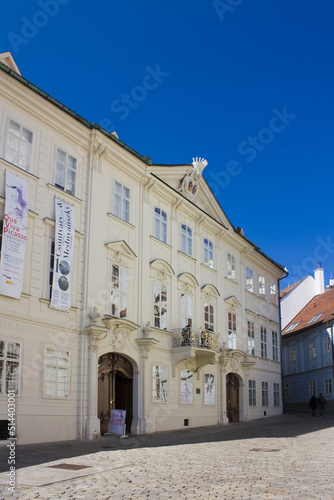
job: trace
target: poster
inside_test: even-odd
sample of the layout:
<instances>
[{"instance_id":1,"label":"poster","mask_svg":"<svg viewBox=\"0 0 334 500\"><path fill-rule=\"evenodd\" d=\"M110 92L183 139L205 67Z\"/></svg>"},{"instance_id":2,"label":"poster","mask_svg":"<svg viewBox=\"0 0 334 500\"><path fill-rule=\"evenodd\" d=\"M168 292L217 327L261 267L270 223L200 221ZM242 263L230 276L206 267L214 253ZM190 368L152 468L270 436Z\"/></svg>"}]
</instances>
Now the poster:
<instances>
[{"instance_id":1,"label":"poster","mask_svg":"<svg viewBox=\"0 0 334 500\"><path fill-rule=\"evenodd\" d=\"M112 409L111 412L109 426L109 433L121 435L125 435L125 424L126 412L127 411L123 410Z\"/></svg>"},{"instance_id":2,"label":"poster","mask_svg":"<svg viewBox=\"0 0 334 500\"><path fill-rule=\"evenodd\" d=\"M56 198L55 199L55 249L54 260L53 277L51 301L50 307L56 309L63 311L68 311L71 306L71 287L73 271L74 250L75 238L74 213L74 207Z\"/></svg>"},{"instance_id":3,"label":"poster","mask_svg":"<svg viewBox=\"0 0 334 500\"><path fill-rule=\"evenodd\" d=\"M3 222L2 245L0 267L0 294L19 299L22 292L24 272L25 251L26 247L28 220L28 181L27 181L6 170L6 198Z\"/></svg>"}]
</instances>

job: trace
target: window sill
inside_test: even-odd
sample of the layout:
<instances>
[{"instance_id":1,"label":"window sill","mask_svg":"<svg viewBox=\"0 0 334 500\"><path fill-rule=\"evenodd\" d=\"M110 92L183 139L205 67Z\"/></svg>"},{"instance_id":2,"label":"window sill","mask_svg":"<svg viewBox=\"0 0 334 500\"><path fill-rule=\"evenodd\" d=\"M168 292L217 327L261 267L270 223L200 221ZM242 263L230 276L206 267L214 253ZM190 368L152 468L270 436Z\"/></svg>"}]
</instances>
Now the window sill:
<instances>
[{"instance_id":1,"label":"window sill","mask_svg":"<svg viewBox=\"0 0 334 500\"><path fill-rule=\"evenodd\" d=\"M202 267L206 270L215 274L217 274L217 270L213 268L212 268L206 264L205 263L201 263L201 267Z\"/></svg>"},{"instance_id":2,"label":"window sill","mask_svg":"<svg viewBox=\"0 0 334 500\"><path fill-rule=\"evenodd\" d=\"M233 284L234 286L238 286L239 284L236 280L232 280L234 279L227 277L229 276L225 276L225 280L229 283Z\"/></svg>"},{"instance_id":3,"label":"window sill","mask_svg":"<svg viewBox=\"0 0 334 500\"><path fill-rule=\"evenodd\" d=\"M186 257L192 261L195 262L197 262L197 260L193 257L192 256L185 253L180 250L178 250L177 253L182 256Z\"/></svg>"},{"instance_id":4,"label":"window sill","mask_svg":"<svg viewBox=\"0 0 334 500\"><path fill-rule=\"evenodd\" d=\"M150 235L150 239L151 239L156 242L164 246L165 247L167 247L171 249L173 247L167 243L166 243L152 235Z\"/></svg>"},{"instance_id":5,"label":"window sill","mask_svg":"<svg viewBox=\"0 0 334 500\"><path fill-rule=\"evenodd\" d=\"M74 195L71 194L52 184L48 183L47 186L50 191L54 191L55 193L59 194L66 199L71 203L73 203L73 199L74 200L81 204L82 203L82 199L79 198Z\"/></svg>"},{"instance_id":6,"label":"window sill","mask_svg":"<svg viewBox=\"0 0 334 500\"><path fill-rule=\"evenodd\" d=\"M50 307L51 301L50 299L40 298L39 301L44 304L48 305L49 309ZM70 309L70 311L75 311L79 310L79 308L74 306L71 306ZM69 311L63 311L56 309L52 308L52 310L64 313L66 313Z\"/></svg>"},{"instance_id":7,"label":"window sill","mask_svg":"<svg viewBox=\"0 0 334 500\"><path fill-rule=\"evenodd\" d=\"M14 169L13 173L17 173L17 171L18 169L21 175L27 176L27 179L32 179L39 180L39 177L32 173L10 162L1 157L0 159L2 160L8 165L12 166Z\"/></svg>"},{"instance_id":8,"label":"window sill","mask_svg":"<svg viewBox=\"0 0 334 500\"><path fill-rule=\"evenodd\" d=\"M126 221L117 216L110 212L109 213L108 211L107 216L116 220L117 221L122 222L122 223L127 225L130 228L134 229L137 226L135 226L129 222Z\"/></svg>"}]
</instances>

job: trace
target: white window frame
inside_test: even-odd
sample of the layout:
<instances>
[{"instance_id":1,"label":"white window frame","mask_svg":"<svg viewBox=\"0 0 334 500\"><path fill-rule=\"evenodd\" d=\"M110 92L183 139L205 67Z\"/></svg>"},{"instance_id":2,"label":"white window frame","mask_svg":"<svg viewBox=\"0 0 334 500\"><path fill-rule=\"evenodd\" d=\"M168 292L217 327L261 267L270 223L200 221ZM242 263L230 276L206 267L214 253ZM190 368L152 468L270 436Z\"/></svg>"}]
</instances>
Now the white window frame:
<instances>
[{"instance_id":1,"label":"white window frame","mask_svg":"<svg viewBox=\"0 0 334 500\"><path fill-rule=\"evenodd\" d=\"M181 251L185 254L192 256L192 229L188 226L185 224L181 224Z\"/></svg>"},{"instance_id":2,"label":"white window frame","mask_svg":"<svg viewBox=\"0 0 334 500\"><path fill-rule=\"evenodd\" d=\"M272 359L275 361L279 361L279 346L278 344L279 340L278 336L278 332L272 331Z\"/></svg>"},{"instance_id":3,"label":"white window frame","mask_svg":"<svg viewBox=\"0 0 334 500\"><path fill-rule=\"evenodd\" d=\"M167 243L167 215L165 211L158 207L154 207L154 237L163 242L163 243Z\"/></svg>"},{"instance_id":4,"label":"white window frame","mask_svg":"<svg viewBox=\"0 0 334 500\"><path fill-rule=\"evenodd\" d=\"M130 222L130 212L131 192L129 188L123 184L116 180L114 180L113 187L113 215L124 221L128 223Z\"/></svg>"},{"instance_id":5,"label":"white window frame","mask_svg":"<svg viewBox=\"0 0 334 500\"><path fill-rule=\"evenodd\" d=\"M269 404L269 391L268 382L262 381L262 406L266 406L266 408Z\"/></svg>"},{"instance_id":6,"label":"white window frame","mask_svg":"<svg viewBox=\"0 0 334 500\"><path fill-rule=\"evenodd\" d=\"M13 340L6 340L1 337L0 342L1 347L0 352L0 395L4 395L14 391L15 394L19 394L20 384L21 343Z\"/></svg>"},{"instance_id":7,"label":"white window frame","mask_svg":"<svg viewBox=\"0 0 334 500\"><path fill-rule=\"evenodd\" d=\"M77 159L62 149L63 148L55 147L55 165L54 176L55 178L54 182L55 186L67 193L71 195L75 196L76 182L77 163ZM60 155L64 157L60 159Z\"/></svg>"},{"instance_id":8,"label":"white window frame","mask_svg":"<svg viewBox=\"0 0 334 500\"><path fill-rule=\"evenodd\" d=\"M325 395L331 395L333 392L333 380L331 377L329 378L324 379L324 391Z\"/></svg>"},{"instance_id":9,"label":"white window frame","mask_svg":"<svg viewBox=\"0 0 334 500\"><path fill-rule=\"evenodd\" d=\"M4 156L5 160L30 173L32 157L33 136L33 132L19 123L15 120L8 118L7 122L6 137L4 145ZM19 128L19 135L13 134L10 130L10 124L11 122ZM9 143L12 138L12 141L15 137L18 143L18 148L13 148L9 149ZM9 157L9 151L16 151L17 157L16 161L11 161L14 159ZM24 133L25 133L31 136L31 142L24 137ZM26 155L22 154L25 148L29 154Z\"/></svg>"},{"instance_id":10,"label":"white window frame","mask_svg":"<svg viewBox=\"0 0 334 500\"><path fill-rule=\"evenodd\" d=\"M111 315L121 318L126 318L128 314L127 307L128 309L128 270L126 267L118 265L119 264L111 263L110 282L110 305Z\"/></svg>"},{"instance_id":11,"label":"white window frame","mask_svg":"<svg viewBox=\"0 0 334 500\"><path fill-rule=\"evenodd\" d=\"M249 406L256 406L256 381L254 380L249 380Z\"/></svg>"},{"instance_id":12,"label":"white window frame","mask_svg":"<svg viewBox=\"0 0 334 500\"><path fill-rule=\"evenodd\" d=\"M204 302L204 329L207 330L214 332L215 331L214 324L214 307L212 304Z\"/></svg>"},{"instance_id":13,"label":"white window frame","mask_svg":"<svg viewBox=\"0 0 334 500\"><path fill-rule=\"evenodd\" d=\"M208 266L209 268L213 269L213 243L208 238L204 238L203 243L204 249L204 264Z\"/></svg>"},{"instance_id":14,"label":"white window frame","mask_svg":"<svg viewBox=\"0 0 334 500\"><path fill-rule=\"evenodd\" d=\"M258 279L259 285L259 295L261 298L265 298L266 293L265 288L265 277L260 275L259 275Z\"/></svg>"},{"instance_id":15,"label":"white window frame","mask_svg":"<svg viewBox=\"0 0 334 500\"><path fill-rule=\"evenodd\" d=\"M274 407L279 407L280 405L280 387L279 383L273 383L273 391Z\"/></svg>"},{"instance_id":16,"label":"white window frame","mask_svg":"<svg viewBox=\"0 0 334 500\"><path fill-rule=\"evenodd\" d=\"M310 359L315 359L317 357L316 342L317 341L310 341L309 343L309 347Z\"/></svg>"},{"instance_id":17,"label":"white window frame","mask_svg":"<svg viewBox=\"0 0 334 500\"><path fill-rule=\"evenodd\" d=\"M207 405L211 405L209 406L215 405L215 377L213 374L207 373L204 376L204 404Z\"/></svg>"},{"instance_id":18,"label":"white window frame","mask_svg":"<svg viewBox=\"0 0 334 500\"><path fill-rule=\"evenodd\" d=\"M63 350L53 347L44 346L43 367L43 398L69 400L70 382L70 352L67 350ZM48 351L52 352L55 354L53 358L47 356ZM67 374L67 376L63 377L64 381L62 381L62 374ZM54 390L50 389L52 384L54 386ZM62 385L64 386L62 390Z\"/></svg>"},{"instance_id":19,"label":"white window frame","mask_svg":"<svg viewBox=\"0 0 334 500\"><path fill-rule=\"evenodd\" d=\"M184 370L180 370L180 403L183 404L192 404L193 402L193 383L194 375L193 371L188 371L190 370L182 369Z\"/></svg>"},{"instance_id":20,"label":"white window frame","mask_svg":"<svg viewBox=\"0 0 334 500\"><path fill-rule=\"evenodd\" d=\"M277 305L277 291L276 284L274 283L270 283L270 302L275 305Z\"/></svg>"},{"instance_id":21,"label":"white window frame","mask_svg":"<svg viewBox=\"0 0 334 500\"><path fill-rule=\"evenodd\" d=\"M248 321L248 350L249 354L254 356L255 354L255 340L254 327L254 323L250 321Z\"/></svg>"},{"instance_id":22,"label":"white window frame","mask_svg":"<svg viewBox=\"0 0 334 500\"><path fill-rule=\"evenodd\" d=\"M246 290L253 293L254 292L253 281L253 271L251 268L247 267L246 268Z\"/></svg>"},{"instance_id":23,"label":"white window frame","mask_svg":"<svg viewBox=\"0 0 334 500\"><path fill-rule=\"evenodd\" d=\"M160 329L167 330L168 318L168 294L166 285L158 281L154 281L153 284L153 323L155 327Z\"/></svg>"},{"instance_id":24,"label":"white window frame","mask_svg":"<svg viewBox=\"0 0 334 500\"><path fill-rule=\"evenodd\" d=\"M266 327L261 326L261 358L266 359L267 359L267 336Z\"/></svg>"},{"instance_id":25,"label":"white window frame","mask_svg":"<svg viewBox=\"0 0 334 500\"><path fill-rule=\"evenodd\" d=\"M237 318L235 313L229 312L228 313L228 345L229 349L236 349L237 347Z\"/></svg>"},{"instance_id":26,"label":"white window frame","mask_svg":"<svg viewBox=\"0 0 334 500\"><path fill-rule=\"evenodd\" d=\"M314 394L316 397L317 393L317 389L316 382L315 380L311 380L308 382L309 392L309 397L312 397Z\"/></svg>"},{"instance_id":27,"label":"white window frame","mask_svg":"<svg viewBox=\"0 0 334 500\"><path fill-rule=\"evenodd\" d=\"M163 365L154 364L152 368L153 388L152 386L153 392L153 403L167 403L168 383L168 369Z\"/></svg>"},{"instance_id":28,"label":"white window frame","mask_svg":"<svg viewBox=\"0 0 334 500\"><path fill-rule=\"evenodd\" d=\"M330 335L324 337L324 351L325 355L331 354L332 350L331 345L332 347L332 340Z\"/></svg>"},{"instance_id":29,"label":"white window frame","mask_svg":"<svg viewBox=\"0 0 334 500\"><path fill-rule=\"evenodd\" d=\"M232 280L235 281L236 279L236 273L235 256L230 253L228 253L227 256L227 277Z\"/></svg>"},{"instance_id":30,"label":"white window frame","mask_svg":"<svg viewBox=\"0 0 334 500\"><path fill-rule=\"evenodd\" d=\"M181 293L180 306L181 324L181 328L184 328L189 325L192 326L193 305L192 296L188 294L184 293Z\"/></svg>"}]
</instances>

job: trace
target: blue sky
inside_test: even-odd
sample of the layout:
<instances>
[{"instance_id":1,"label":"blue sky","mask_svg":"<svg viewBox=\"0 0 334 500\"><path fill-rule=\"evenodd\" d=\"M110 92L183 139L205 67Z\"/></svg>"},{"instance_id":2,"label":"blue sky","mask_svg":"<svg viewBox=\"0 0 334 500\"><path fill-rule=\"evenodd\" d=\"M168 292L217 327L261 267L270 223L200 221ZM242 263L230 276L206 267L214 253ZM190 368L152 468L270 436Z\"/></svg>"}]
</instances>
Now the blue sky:
<instances>
[{"instance_id":1,"label":"blue sky","mask_svg":"<svg viewBox=\"0 0 334 500\"><path fill-rule=\"evenodd\" d=\"M153 1L115 0L10 0L2 3L0 51L11 51L24 77L87 119L117 132L121 140L143 155L149 155L154 163L191 163L193 157L200 156L208 160L204 176L231 222L243 228L246 236L272 258L288 268L290 276L281 282L283 287L314 271L319 260L324 268L326 284L334 274L333 178L334 4L333 0L214 0L172 0L164 3Z\"/></svg>"}]
</instances>

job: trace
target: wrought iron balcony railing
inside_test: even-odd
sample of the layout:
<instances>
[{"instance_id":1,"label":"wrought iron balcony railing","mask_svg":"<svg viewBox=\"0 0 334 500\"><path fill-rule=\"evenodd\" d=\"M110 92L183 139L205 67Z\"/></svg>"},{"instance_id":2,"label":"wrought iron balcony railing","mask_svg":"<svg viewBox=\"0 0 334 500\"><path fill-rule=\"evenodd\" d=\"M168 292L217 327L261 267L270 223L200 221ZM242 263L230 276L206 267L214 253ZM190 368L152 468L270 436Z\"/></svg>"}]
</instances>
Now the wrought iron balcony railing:
<instances>
[{"instance_id":1,"label":"wrought iron balcony railing","mask_svg":"<svg viewBox=\"0 0 334 500\"><path fill-rule=\"evenodd\" d=\"M173 347L191 346L192 347L203 348L215 350L218 350L218 336L213 332L208 330L198 329L194 329L190 327L184 327L186 328L173 329Z\"/></svg>"}]
</instances>

